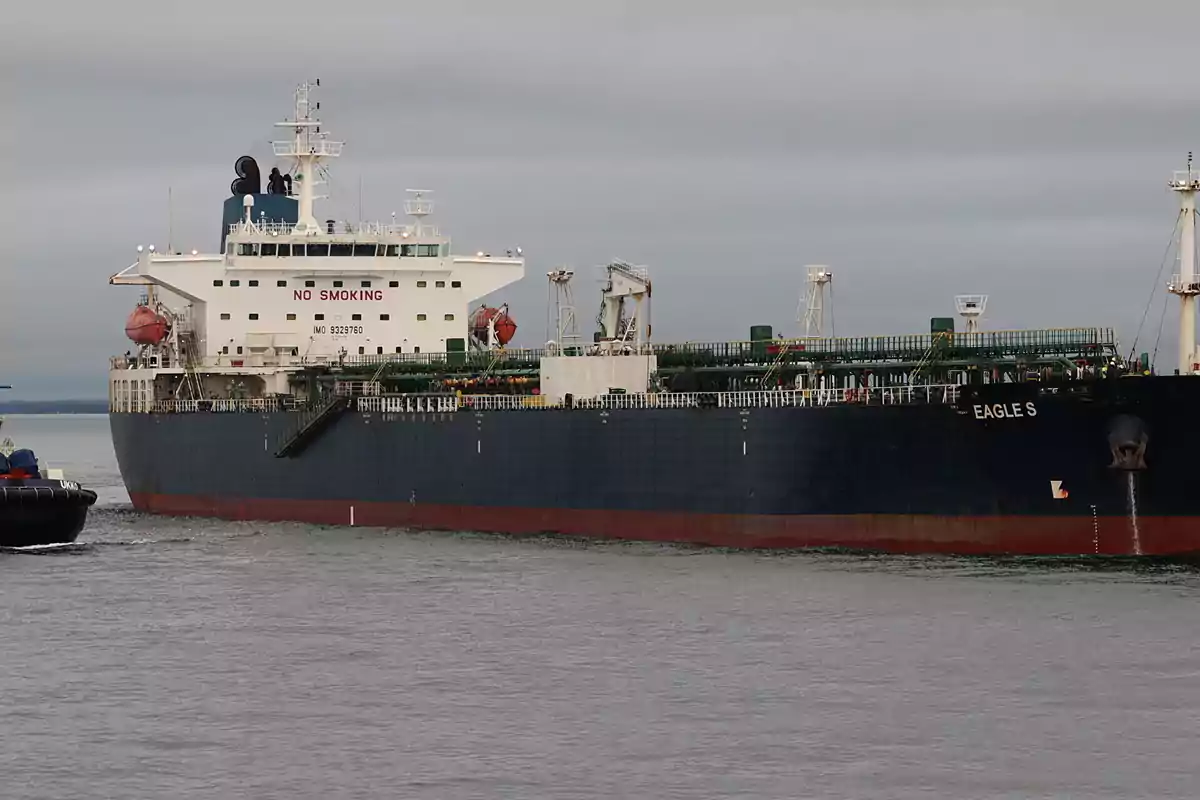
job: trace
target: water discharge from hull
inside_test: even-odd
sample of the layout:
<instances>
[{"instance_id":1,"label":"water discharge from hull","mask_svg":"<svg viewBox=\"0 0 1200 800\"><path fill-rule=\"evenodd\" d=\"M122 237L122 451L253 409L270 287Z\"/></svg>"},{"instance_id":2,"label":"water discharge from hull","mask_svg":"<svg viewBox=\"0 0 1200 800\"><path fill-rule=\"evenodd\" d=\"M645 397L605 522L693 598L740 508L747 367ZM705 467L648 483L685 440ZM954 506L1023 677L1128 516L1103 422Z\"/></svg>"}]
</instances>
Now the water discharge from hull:
<instances>
[{"instance_id":1,"label":"water discharge from hull","mask_svg":"<svg viewBox=\"0 0 1200 800\"><path fill-rule=\"evenodd\" d=\"M1132 538L1133 554L1139 556L1143 555L1139 528L1136 485L1134 472L1130 471L1127 475L1127 492L1129 516Z\"/></svg>"}]
</instances>

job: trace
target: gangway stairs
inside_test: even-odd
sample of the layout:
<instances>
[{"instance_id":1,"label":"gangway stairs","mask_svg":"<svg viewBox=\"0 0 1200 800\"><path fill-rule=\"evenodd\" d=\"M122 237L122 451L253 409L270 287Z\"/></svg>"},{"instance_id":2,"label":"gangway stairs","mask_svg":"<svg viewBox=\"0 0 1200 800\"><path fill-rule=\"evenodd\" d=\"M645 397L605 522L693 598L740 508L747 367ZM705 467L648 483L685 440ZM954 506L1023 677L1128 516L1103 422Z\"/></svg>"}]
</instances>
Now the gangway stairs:
<instances>
[{"instance_id":1,"label":"gangway stairs","mask_svg":"<svg viewBox=\"0 0 1200 800\"><path fill-rule=\"evenodd\" d=\"M348 408L352 398L342 394L336 394L319 407L306 413L291 432L284 437L275 454L275 458L292 457L297 455L321 434L329 424Z\"/></svg>"}]
</instances>

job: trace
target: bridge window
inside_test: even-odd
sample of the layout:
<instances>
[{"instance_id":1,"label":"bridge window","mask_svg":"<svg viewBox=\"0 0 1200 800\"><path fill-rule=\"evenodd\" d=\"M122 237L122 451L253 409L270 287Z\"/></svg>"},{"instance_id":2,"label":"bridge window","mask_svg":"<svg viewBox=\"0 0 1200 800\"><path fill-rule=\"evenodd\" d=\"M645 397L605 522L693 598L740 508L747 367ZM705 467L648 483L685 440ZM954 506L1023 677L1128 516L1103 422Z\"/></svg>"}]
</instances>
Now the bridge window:
<instances>
[{"instance_id":1,"label":"bridge window","mask_svg":"<svg viewBox=\"0 0 1200 800\"><path fill-rule=\"evenodd\" d=\"M396 281L389 281L389 288L398 288L400 282Z\"/></svg>"},{"instance_id":2,"label":"bridge window","mask_svg":"<svg viewBox=\"0 0 1200 800\"><path fill-rule=\"evenodd\" d=\"M265 257L269 256L272 257L276 256L277 244L275 243L263 243L261 246L261 255Z\"/></svg>"},{"instance_id":3,"label":"bridge window","mask_svg":"<svg viewBox=\"0 0 1200 800\"><path fill-rule=\"evenodd\" d=\"M372 282L369 280L363 280L365 281L361 281L361 287L365 288L369 288L372 286Z\"/></svg>"},{"instance_id":4,"label":"bridge window","mask_svg":"<svg viewBox=\"0 0 1200 800\"><path fill-rule=\"evenodd\" d=\"M359 314L353 314L352 317L352 321L361 321L363 315Z\"/></svg>"},{"instance_id":5,"label":"bridge window","mask_svg":"<svg viewBox=\"0 0 1200 800\"><path fill-rule=\"evenodd\" d=\"M307 280L304 282L304 286L310 288L315 286L315 281L311 280Z\"/></svg>"},{"instance_id":6,"label":"bridge window","mask_svg":"<svg viewBox=\"0 0 1200 800\"><path fill-rule=\"evenodd\" d=\"M333 280L332 284L334 288L340 288L343 286L343 282L340 280Z\"/></svg>"},{"instance_id":7,"label":"bridge window","mask_svg":"<svg viewBox=\"0 0 1200 800\"><path fill-rule=\"evenodd\" d=\"M223 286L225 285L225 281L217 280L218 281L213 281L213 286Z\"/></svg>"},{"instance_id":8,"label":"bridge window","mask_svg":"<svg viewBox=\"0 0 1200 800\"><path fill-rule=\"evenodd\" d=\"M349 257L353 255L353 245L351 244L332 243L329 247L329 255L332 257Z\"/></svg>"},{"instance_id":9,"label":"bridge window","mask_svg":"<svg viewBox=\"0 0 1200 800\"><path fill-rule=\"evenodd\" d=\"M278 256L283 257L290 257L292 253L292 245L288 243L281 243L277 245L278 251Z\"/></svg>"},{"instance_id":10,"label":"bridge window","mask_svg":"<svg viewBox=\"0 0 1200 800\"><path fill-rule=\"evenodd\" d=\"M400 246L400 253L401 257L413 257L416 253L416 244L404 244Z\"/></svg>"},{"instance_id":11,"label":"bridge window","mask_svg":"<svg viewBox=\"0 0 1200 800\"><path fill-rule=\"evenodd\" d=\"M418 256L425 257L437 257L439 254L439 245L435 244L418 244Z\"/></svg>"},{"instance_id":12,"label":"bridge window","mask_svg":"<svg viewBox=\"0 0 1200 800\"><path fill-rule=\"evenodd\" d=\"M427 284L427 282L423 280L419 280L421 281L417 281L417 288L426 288Z\"/></svg>"},{"instance_id":13,"label":"bridge window","mask_svg":"<svg viewBox=\"0 0 1200 800\"><path fill-rule=\"evenodd\" d=\"M329 255L329 245L325 243L316 244L310 243L306 245L306 254L310 257L325 257Z\"/></svg>"},{"instance_id":14,"label":"bridge window","mask_svg":"<svg viewBox=\"0 0 1200 800\"><path fill-rule=\"evenodd\" d=\"M236 287L240 286L240 280L234 279L229 281L229 286L234 287Z\"/></svg>"},{"instance_id":15,"label":"bridge window","mask_svg":"<svg viewBox=\"0 0 1200 800\"><path fill-rule=\"evenodd\" d=\"M295 321L297 317L295 313L288 313L285 318L289 321Z\"/></svg>"},{"instance_id":16,"label":"bridge window","mask_svg":"<svg viewBox=\"0 0 1200 800\"><path fill-rule=\"evenodd\" d=\"M390 319L390 315L388 314L381 314L380 316L380 320L383 321L389 321Z\"/></svg>"},{"instance_id":17,"label":"bridge window","mask_svg":"<svg viewBox=\"0 0 1200 800\"><path fill-rule=\"evenodd\" d=\"M230 320L231 318L230 314L228 313L221 313L220 315L220 319L223 320Z\"/></svg>"},{"instance_id":18,"label":"bridge window","mask_svg":"<svg viewBox=\"0 0 1200 800\"><path fill-rule=\"evenodd\" d=\"M399 254L399 245L386 245L385 253L387 257L397 257Z\"/></svg>"},{"instance_id":19,"label":"bridge window","mask_svg":"<svg viewBox=\"0 0 1200 800\"><path fill-rule=\"evenodd\" d=\"M226 253L231 256L235 254L235 244L232 242L227 242L226 249Z\"/></svg>"},{"instance_id":20,"label":"bridge window","mask_svg":"<svg viewBox=\"0 0 1200 800\"><path fill-rule=\"evenodd\" d=\"M427 315L422 313L421 314L417 314L417 321L424 321L427 319Z\"/></svg>"},{"instance_id":21,"label":"bridge window","mask_svg":"<svg viewBox=\"0 0 1200 800\"><path fill-rule=\"evenodd\" d=\"M375 257L376 253L376 245L372 243L373 244L357 244L353 245L353 254L357 257Z\"/></svg>"},{"instance_id":22,"label":"bridge window","mask_svg":"<svg viewBox=\"0 0 1200 800\"><path fill-rule=\"evenodd\" d=\"M446 284L445 281L436 281L435 286L435 288L445 288Z\"/></svg>"},{"instance_id":23,"label":"bridge window","mask_svg":"<svg viewBox=\"0 0 1200 800\"><path fill-rule=\"evenodd\" d=\"M277 286L280 287L285 287L288 285L286 280L278 280L277 282Z\"/></svg>"},{"instance_id":24,"label":"bridge window","mask_svg":"<svg viewBox=\"0 0 1200 800\"><path fill-rule=\"evenodd\" d=\"M248 285L251 287L256 287L259 285L259 281L254 279L252 279L248 281Z\"/></svg>"},{"instance_id":25,"label":"bridge window","mask_svg":"<svg viewBox=\"0 0 1200 800\"><path fill-rule=\"evenodd\" d=\"M257 256L259 253L259 247L258 243L238 243L238 256Z\"/></svg>"},{"instance_id":26,"label":"bridge window","mask_svg":"<svg viewBox=\"0 0 1200 800\"><path fill-rule=\"evenodd\" d=\"M315 314L314 316L314 320L319 321L325 320L324 319L324 314Z\"/></svg>"},{"instance_id":27,"label":"bridge window","mask_svg":"<svg viewBox=\"0 0 1200 800\"><path fill-rule=\"evenodd\" d=\"M446 314L443 318L447 321L453 321L455 317L454 318L454 314Z\"/></svg>"},{"instance_id":28,"label":"bridge window","mask_svg":"<svg viewBox=\"0 0 1200 800\"><path fill-rule=\"evenodd\" d=\"M451 284L451 288L461 288L461 281L452 281Z\"/></svg>"}]
</instances>

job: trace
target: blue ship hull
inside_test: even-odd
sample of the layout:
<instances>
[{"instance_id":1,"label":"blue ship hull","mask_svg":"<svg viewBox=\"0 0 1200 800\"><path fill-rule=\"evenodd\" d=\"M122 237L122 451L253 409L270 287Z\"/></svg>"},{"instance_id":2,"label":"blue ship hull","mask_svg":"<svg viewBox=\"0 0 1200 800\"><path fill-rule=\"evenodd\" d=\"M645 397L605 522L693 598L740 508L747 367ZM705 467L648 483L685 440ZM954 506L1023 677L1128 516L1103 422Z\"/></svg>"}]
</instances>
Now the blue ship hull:
<instances>
[{"instance_id":1,"label":"blue ship hull","mask_svg":"<svg viewBox=\"0 0 1200 800\"><path fill-rule=\"evenodd\" d=\"M742 547L833 547L900 552L1048 554L1171 555L1200 552L1200 494L1193 491L1197 436L1176 423L1200 404L1200 380L1166 377L1084 383L967 386L959 403L778 408L542 409L421 413L345 410L294 457L277 457L279 445L297 425L297 412L113 413L110 425L121 471L135 508L155 513L534 534L545 533Z\"/></svg>"}]
</instances>

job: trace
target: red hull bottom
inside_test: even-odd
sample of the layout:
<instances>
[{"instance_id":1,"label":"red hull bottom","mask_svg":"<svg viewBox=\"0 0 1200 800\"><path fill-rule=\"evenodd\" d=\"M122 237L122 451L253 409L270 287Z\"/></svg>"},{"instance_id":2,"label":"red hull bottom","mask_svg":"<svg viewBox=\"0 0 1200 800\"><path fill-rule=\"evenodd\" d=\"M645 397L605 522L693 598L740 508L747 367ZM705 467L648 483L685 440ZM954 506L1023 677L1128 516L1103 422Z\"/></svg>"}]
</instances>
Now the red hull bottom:
<instances>
[{"instance_id":1,"label":"red hull bottom","mask_svg":"<svg viewBox=\"0 0 1200 800\"><path fill-rule=\"evenodd\" d=\"M1133 521L1126 517L973 517L895 515L800 516L691 514L684 512L657 512L417 505L406 503L370 503L327 500L244 499L136 493L130 497L136 510L149 513L240 520L291 521L321 524L485 532L515 535L554 534L602 539L682 543L737 548L840 548L897 553L1064 555L1180 555L1200 553L1200 517L1145 517Z\"/></svg>"}]
</instances>

